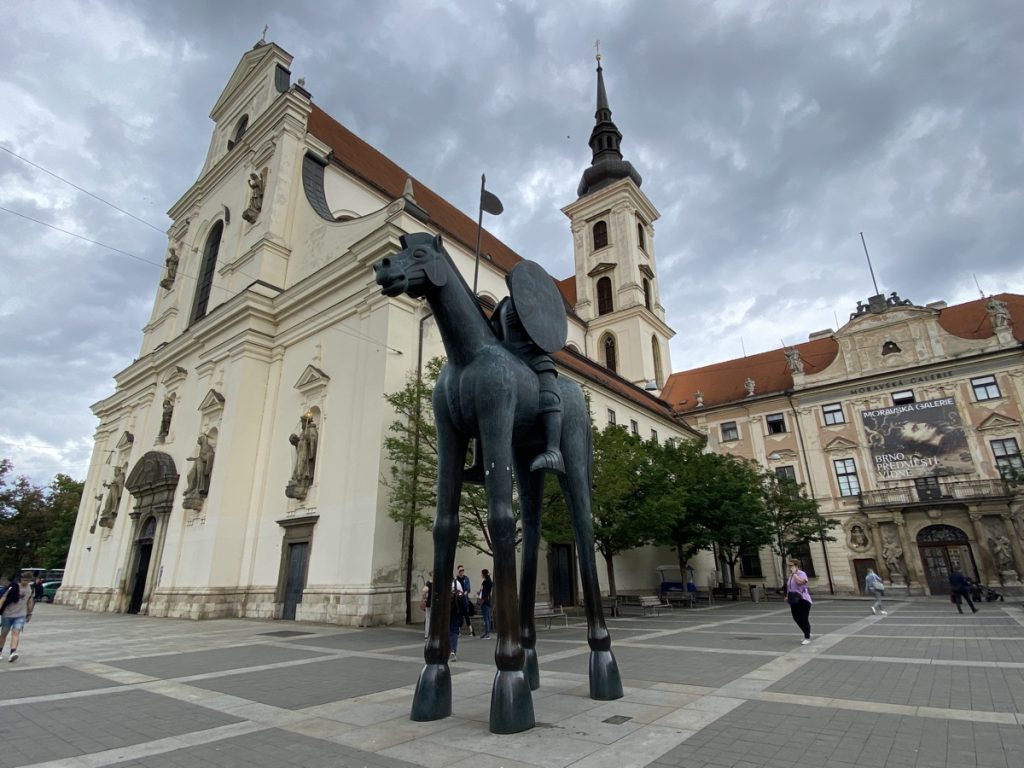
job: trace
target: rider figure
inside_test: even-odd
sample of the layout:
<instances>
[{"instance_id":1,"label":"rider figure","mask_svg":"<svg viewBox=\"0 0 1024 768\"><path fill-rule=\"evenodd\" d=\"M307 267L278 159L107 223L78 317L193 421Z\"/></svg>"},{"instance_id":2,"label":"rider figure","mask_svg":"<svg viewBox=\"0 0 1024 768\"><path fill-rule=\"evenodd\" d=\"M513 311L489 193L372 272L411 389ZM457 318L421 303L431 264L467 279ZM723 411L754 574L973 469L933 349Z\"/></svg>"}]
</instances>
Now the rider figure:
<instances>
[{"instance_id":1,"label":"rider figure","mask_svg":"<svg viewBox=\"0 0 1024 768\"><path fill-rule=\"evenodd\" d=\"M532 460L530 471L549 471L564 475L564 463L560 448L562 414L560 396L557 383L557 371L552 358L539 347L528 334L519 317L512 296L502 298L495 309L491 321L498 336L506 347L527 363L538 376L539 384L538 414L542 422L545 445L545 449Z\"/></svg>"}]
</instances>

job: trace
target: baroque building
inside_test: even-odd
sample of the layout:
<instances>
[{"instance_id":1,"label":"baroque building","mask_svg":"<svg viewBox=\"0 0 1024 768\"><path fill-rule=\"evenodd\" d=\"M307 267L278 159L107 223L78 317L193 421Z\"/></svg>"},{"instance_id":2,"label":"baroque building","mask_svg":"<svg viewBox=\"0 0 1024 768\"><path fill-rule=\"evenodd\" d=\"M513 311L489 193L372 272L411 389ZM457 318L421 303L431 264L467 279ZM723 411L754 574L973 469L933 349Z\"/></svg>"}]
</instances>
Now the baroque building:
<instances>
[{"instance_id":1,"label":"baroque building","mask_svg":"<svg viewBox=\"0 0 1024 768\"><path fill-rule=\"evenodd\" d=\"M706 437L712 449L750 458L768 469L804 484L824 515L841 521L834 543L808 542L799 555L819 586L847 593L861 591L868 566L880 573L895 594L948 594L948 573L956 567L975 580L1008 592L1019 592L1024 558L1024 498L1006 478L1023 469L1024 357L1024 295L1004 294L947 307L943 301L920 307L891 293L860 302L843 328L814 333L803 344L673 374L661 395ZM777 560L766 551L750 551L743 559L742 575L747 581L781 583Z\"/></svg>"},{"instance_id":2,"label":"baroque building","mask_svg":"<svg viewBox=\"0 0 1024 768\"><path fill-rule=\"evenodd\" d=\"M402 234L423 231L441 235L463 276L474 273L475 222L325 113L290 72L292 57L275 44L261 42L242 57L210 114L214 130L198 179L171 208L167 257L136 361L115 375L115 392L93 406L99 426L59 601L78 607L165 616L294 618L355 625L404 621L413 612L433 557L429 533L405 530L389 517L384 440L394 416L382 395L398 391L444 348L426 304L405 297L385 298L374 282L371 263L398 250ZM566 212L574 239L576 275L558 283L569 312L568 344L555 357L560 374L575 378L587 391L596 423L617 422L652 440L700 438L657 393L669 370L668 329L659 301L653 225L658 213L640 190L641 176L622 157L599 63L591 164ZM480 302L491 307L506 293L505 276L522 257L484 230L479 280ZM576 602L572 546L549 543L547 573L541 575L539 590L561 604ZM656 564L672 556L652 551L631 553L616 571L623 587L650 588ZM489 563L462 551L469 568Z\"/></svg>"}]
</instances>

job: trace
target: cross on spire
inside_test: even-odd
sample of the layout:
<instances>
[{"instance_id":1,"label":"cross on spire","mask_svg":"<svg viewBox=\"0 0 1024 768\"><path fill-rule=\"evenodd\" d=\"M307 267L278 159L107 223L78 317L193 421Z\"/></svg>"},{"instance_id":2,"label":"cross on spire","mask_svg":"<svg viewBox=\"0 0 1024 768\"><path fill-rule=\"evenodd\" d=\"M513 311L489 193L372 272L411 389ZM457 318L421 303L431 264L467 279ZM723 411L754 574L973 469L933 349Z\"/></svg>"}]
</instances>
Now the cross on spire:
<instances>
[{"instance_id":1,"label":"cross on spire","mask_svg":"<svg viewBox=\"0 0 1024 768\"><path fill-rule=\"evenodd\" d=\"M601 61L600 46L600 39L596 39L594 44L596 55L596 59L598 63Z\"/></svg>"}]
</instances>

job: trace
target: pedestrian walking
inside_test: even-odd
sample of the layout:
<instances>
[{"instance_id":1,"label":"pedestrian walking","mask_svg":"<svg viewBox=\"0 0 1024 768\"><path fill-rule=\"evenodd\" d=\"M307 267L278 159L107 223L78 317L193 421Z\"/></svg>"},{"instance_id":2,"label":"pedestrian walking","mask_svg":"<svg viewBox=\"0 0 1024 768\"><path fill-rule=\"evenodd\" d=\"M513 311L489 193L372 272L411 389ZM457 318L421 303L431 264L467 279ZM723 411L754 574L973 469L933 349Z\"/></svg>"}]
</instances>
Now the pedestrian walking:
<instances>
[{"instance_id":1,"label":"pedestrian walking","mask_svg":"<svg viewBox=\"0 0 1024 768\"><path fill-rule=\"evenodd\" d=\"M0 657L1 659L8 634L12 635L9 662L14 663L19 657L19 641L26 624L30 621L35 603L34 598L31 578L30 574L23 574L20 579L14 577L5 593L0 610Z\"/></svg>"},{"instance_id":2,"label":"pedestrian walking","mask_svg":"<svg viewBox=\"0 0 1024 768\"><path fill-rule=\"evenodd\" d=\"M457 575L456 579L460 583L462 592L462 598L459 602L460 632L462 620L468 628L470 636L475 636L475 631L472 622L473 611L470 603L471 585L469 577L465 573L464 565L457 565Z\"/></svg>"},{"instance_id":3,"label":"pedestrian walking","mask_svg":"<svg viewBox=\"0 0 1024 768\"><path fill-rule=\"evenodd\" d=\"M483 626L481 639L489 639L492 625L491 600L493 588L493 582L488 569L482 569L481 574L482 578L479 596Z\"/></svg>"},{"instance_id":4,"label":"pedestrian walking","mask_svg":"<svg viewBox=\"0 0 1024 768\"><path fill-rule=\"evenodd\" d=\"M800 563L798 559L793 558L789 560L790 575L787 581L787 601L790 607L793 620L804 633L804 638L800 643L805 646L811 642L811 628L809 620L809 614L813 600L807 587L808 579L807 574L800 567Z\"/></svg>"},{"instance_id":5,"label":"pedestrian walking","mask_svg":"<svg viewBox=\"0 0 1024 768\"><path fill-rule=\"evenodd\" d=\"M432 571L428 571L427 579L421 590L421 607L424 612L424 637L426 640L429 636L429 630L432 596Z\"/></svg>"},{"instance_id":6,"label":"pedestrian walking","mask_svg":"<svg viewBox=\"0 0 1024 768\"><path fill-rule=\"evenodd\" d=\"M962 614L962 600L965 600L973 613L977 613L978 611L973 602L971 596L971 588L973 583L971 579L963 574L959 569L954 569L949 576L949 580L951 588L951 600L957 607L958 613Z\"/></svg>"},{"instance_id":7,"label":"pedestrian walking","mask_svg":"<svg viewBox=\"0 0 1024 768\"><path fill-rule=\"evenodd\" d=\"M462 621L461 606L465 601L466 597L459 579L455 577L451 583L451 591L450 614L449 629L450 651L449 661L457 661L457 655L458 645Z\"/></svg>"},{"instance_id":8,"label":"pedestrian walking","mask_svg":"<svg viewBox=\"0 0 1024 768\"><path fill-rule=\"evenodd\" d=\"M870 595L874 596L875 600L871 608L873 614L885 616L887 612L882 605L882 599L884 595L884 582L872 568L868 568L865 579L865 591Z\"/></svg>"}]
</instances>

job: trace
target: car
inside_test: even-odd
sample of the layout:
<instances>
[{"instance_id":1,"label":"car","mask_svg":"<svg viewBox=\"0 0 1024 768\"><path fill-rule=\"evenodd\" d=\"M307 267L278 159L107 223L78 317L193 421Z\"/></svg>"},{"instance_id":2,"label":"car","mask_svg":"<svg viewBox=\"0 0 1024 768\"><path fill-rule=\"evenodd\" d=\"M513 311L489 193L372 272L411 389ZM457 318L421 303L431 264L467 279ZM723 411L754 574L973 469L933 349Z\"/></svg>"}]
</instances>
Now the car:
<instances>
[{"instance_id":1,"label":"car","mask_svg":"<svg viewBox=\"0 0 1024 768\"><path fill-rule=\"evenodd\" d=\"M60 587L62 583L61 581L49 581L43 583L43 598L45 602L52 603L56 592Z\"/></svg>"}]
</instances>

